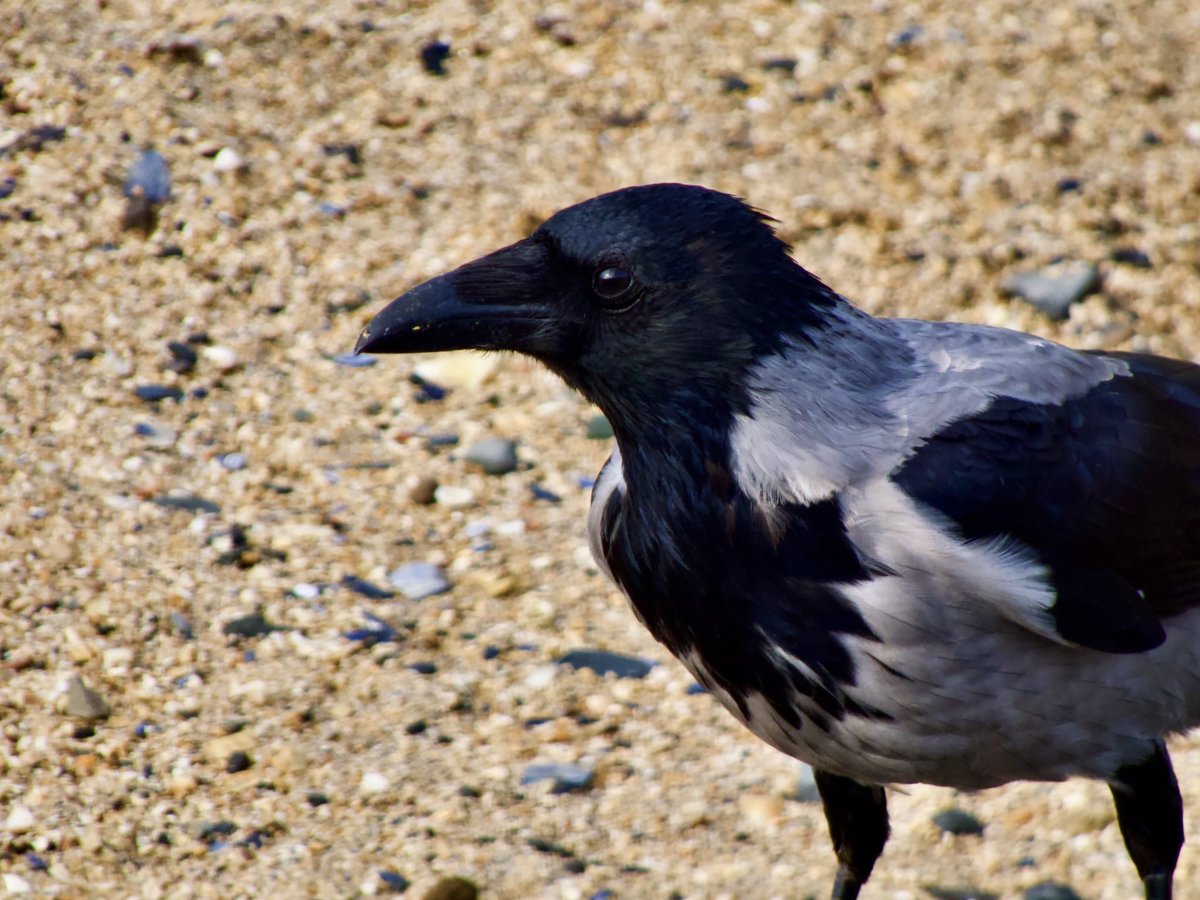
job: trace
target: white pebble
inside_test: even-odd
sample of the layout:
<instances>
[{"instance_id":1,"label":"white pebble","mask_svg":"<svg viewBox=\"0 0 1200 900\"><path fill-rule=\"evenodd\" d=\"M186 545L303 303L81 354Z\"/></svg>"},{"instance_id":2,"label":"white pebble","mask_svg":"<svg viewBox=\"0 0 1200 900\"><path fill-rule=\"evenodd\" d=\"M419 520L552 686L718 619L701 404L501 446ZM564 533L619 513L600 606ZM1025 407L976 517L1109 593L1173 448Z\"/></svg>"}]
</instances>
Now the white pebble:
<instances>
[{"instance_id":1,"label":"white pebble","mask_svg":"<svg viewBox=\"0 0 1200 900\"><path fill-rule=\"evenodd\" d=\"M320 588L314 584L302 582L296 584L292 587L291 592L297 599L310 600L315 599L320 596Z\"/></svg>"},{"instance_id":2,"label":"white pebble","mask_svg":"<svg viewBox=\"0 0 1200 900\"><path fill-rule=\"evenodd\" d=\"M359 787L362 792L366 794L376 794L386 791L390 786L390 781L386 776L378 772L367 772L362 775Z\"/></svg>"},{"instance_id":3,"label":"white pebble","mask_svg":"<svg viewBox=\"0 0 1200 900\"><path fill-rule=\"evenodd\" d=\"M10 895L26 894L32 892L32 886L29 882L17 873L5 873L2 877L3 885L6 893Z\"/></svg>"},{"instance_id":4,"label":"white pebble","mask_svg":"<svg viewBox=\"0 0 1200 900\"><path fill-rule=\"evenodd\" d=\"M225 147L218 152L213 160L213 167L215 171L226 173L238 172L245 167L245 163L239 154L230 147Z\"/></svg>"},{"instance_id":5,"label":"white pebble","mask_svg":"<svg viewBox=\"0 0 1200 900\"><path fill-rule=\"evenodd\" d=\"M475 495L473 491L465 487L450 485L442 485L437 488L434 493L435 502L439 505L451 509L465 508L475 503Z\"/></svg>"},{"instance_id":6,"label":"white pebble","mask_svg":"<svg viewBox=\"0 0 1200 900\"><path fill-rule=\"evenodd\" d=\"M201 352L206 360L212 363L221 371L229 371L238 367L238 360L236 354L231 348L221 345L205 346Z\"/></svg>"},{"instance_id":7,"label":"white pebble","mask_svg":"<svg viewBox=\"0 0 1200 900\"><path fill-rule=\"evenodd\" d=\"M21 834L31 829L35 821L32 811L24 805L16 805L10 812L4 823L4 829L13 834Z\"/></svg>"}]
</instances>

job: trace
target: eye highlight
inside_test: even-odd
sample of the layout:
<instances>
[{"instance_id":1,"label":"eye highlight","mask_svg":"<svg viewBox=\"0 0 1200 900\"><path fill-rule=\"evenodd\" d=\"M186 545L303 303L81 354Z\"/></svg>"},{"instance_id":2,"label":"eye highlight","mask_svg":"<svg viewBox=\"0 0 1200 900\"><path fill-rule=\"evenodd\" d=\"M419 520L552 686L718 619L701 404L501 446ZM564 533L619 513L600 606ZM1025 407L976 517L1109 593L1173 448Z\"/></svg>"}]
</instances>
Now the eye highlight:
<instances>
[{"instance_id":1,"label":"eye highlight","mask_svg":"<svg viewBox=\"0 0 1200 900\"><path fill-rule=\"evenodd\" d=\"M630 294L636 282L632 273L628 270L619 266L605 266L596 270L592 278L592 290L600 298L610 303L620 300Z\"/></svg>"}]
</instances>

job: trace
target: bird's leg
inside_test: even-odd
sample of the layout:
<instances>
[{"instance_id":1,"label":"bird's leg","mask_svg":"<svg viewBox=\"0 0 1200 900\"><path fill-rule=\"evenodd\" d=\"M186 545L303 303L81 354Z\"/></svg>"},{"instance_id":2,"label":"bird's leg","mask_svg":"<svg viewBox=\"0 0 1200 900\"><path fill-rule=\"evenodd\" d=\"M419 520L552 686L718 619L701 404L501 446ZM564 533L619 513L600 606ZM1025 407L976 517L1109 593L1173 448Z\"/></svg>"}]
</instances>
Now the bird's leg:
<instances>
[{"instance_id":1,"label":"bird's leg","mask_svg":"<svg viewBox=\"0 0 1200 900\"><path fill-rule=\"evenodd\" d=\"M1147 900L1171 900L1174 869L1184 840L1182 800L1170 759L1164 744L1160 740L1146 761L1119 768L1109 781L1120 827L1127 849L1142 879Z\"/></svg>"},{"instance_id":2,"label":"bird's leg","mask_svg":"<svg viewBox=\"0 0 1200 900\"><path fill-rule=\"evenodd\" d=\"M838 871L832 894L833 900L856 900L890 834L884 789L880 786L862 784L851 779L815 769L814 778L822 800L831 838L839 863Z\"/></svg>"}]
</instances>

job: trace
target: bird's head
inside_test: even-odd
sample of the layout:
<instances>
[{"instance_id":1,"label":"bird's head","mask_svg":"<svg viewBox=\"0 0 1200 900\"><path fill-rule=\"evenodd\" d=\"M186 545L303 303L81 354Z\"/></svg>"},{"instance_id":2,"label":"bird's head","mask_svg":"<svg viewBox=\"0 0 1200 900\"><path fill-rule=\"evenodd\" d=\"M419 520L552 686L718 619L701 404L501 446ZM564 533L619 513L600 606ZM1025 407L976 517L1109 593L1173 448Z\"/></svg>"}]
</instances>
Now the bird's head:
<instances>
[{"instance_id":1,"label":"bird's head","mask_svg":"<svg viewBox=\"0 0 1200 900\"><path fill-rule=\"evenodd\" d=\"M472 348L519 351L543 362L606 411L617 430L662 419L666 404L685 411L690 401L735 403L745 369L789 340L804 339L839 298L789 258L787 245L775 235L765 216L734 197L692 185L659 184L628 188L594 198L556 213L525 239L414 287L377 314L359 337L357 352L402 353Z\"/></svg>"}]
</instances>

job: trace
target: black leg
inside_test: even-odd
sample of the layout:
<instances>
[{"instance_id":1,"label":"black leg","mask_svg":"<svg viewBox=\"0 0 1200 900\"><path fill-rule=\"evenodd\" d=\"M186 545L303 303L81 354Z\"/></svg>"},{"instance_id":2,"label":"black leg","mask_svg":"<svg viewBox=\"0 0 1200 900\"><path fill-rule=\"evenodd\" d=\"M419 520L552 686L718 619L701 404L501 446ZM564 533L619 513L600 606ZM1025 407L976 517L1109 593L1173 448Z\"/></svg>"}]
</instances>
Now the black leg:
<instances>
[{"instance_id":1,"label":"black leg","mask_svg":"<svg viewBox=\"0 0 1200 900\"><path fill-rule=\"evenodd\" d=\"M1119 768L1109 781L1116 808L1118 822L1128 851L1142 879L1147 900L1171 900L1173 874L1184 839L1182 799L1168 753L1162 742L1157 742L1153 752L1144 762Z\"/></svg>"},{"instance_id":2,"label":"black leg","mask_svg":"<svg viewBox=\"0 0 1200 900\"><path fill-rule=\"evenodd\" d=\"M814 778L822 800L831 838L839 863L839 868L832 895L833 900L856 900L889 836L885 791L879 786L862 784L851 779L814 769Z\"/></svg>"}]
</instances>

